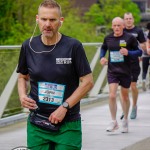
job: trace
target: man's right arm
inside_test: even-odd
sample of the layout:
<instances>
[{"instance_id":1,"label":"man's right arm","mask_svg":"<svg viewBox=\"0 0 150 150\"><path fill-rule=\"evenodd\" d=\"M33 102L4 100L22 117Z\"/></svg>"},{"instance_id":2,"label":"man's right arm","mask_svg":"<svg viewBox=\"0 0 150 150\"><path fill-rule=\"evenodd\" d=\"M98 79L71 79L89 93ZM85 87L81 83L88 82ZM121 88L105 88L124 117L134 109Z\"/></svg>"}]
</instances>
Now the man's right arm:
<instances>
[{"instance_id":1,"label":"man's right arm","mask_svg":"<svg viewBox=\"0 0 150 150\"><path fill-rule=\"evenodd\" d=\"M100 53L100 63L101 65L105 65L108 64L108 60L105 58L106 52L106 50L102 49L104 48L101 48Z\"/></svg>"},{"instance_id":2,"label":"man's right arm","mask_svg":"<svg viewBox=\"0 0 150 150\"><path fill-rule=\"evenodd\" d=\"M27 82L29 81L29 75L24 75L20 73L19 72L18 81L18 91L19 97L21 104L24 108L33 109L37 108L36 102L27 96L28 84Z\"/></svg>"}]
</instances>

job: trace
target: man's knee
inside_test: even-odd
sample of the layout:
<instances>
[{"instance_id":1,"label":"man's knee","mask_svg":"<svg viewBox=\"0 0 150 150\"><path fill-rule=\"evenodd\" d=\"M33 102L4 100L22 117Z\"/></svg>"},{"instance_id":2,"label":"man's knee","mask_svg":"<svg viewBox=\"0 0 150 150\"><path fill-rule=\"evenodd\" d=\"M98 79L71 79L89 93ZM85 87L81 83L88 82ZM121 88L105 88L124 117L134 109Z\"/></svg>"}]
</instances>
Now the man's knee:
<instances>
[{"instance_id":1,"label":"man's knee","mask_svg":"<svg viewBox=\"0 0 150 150\"><path fill-rule=\"evenodd\" d=\"M122 95L122 99L126 104L129 100L129 96L128 95L124 95L123 97Z\"/></svg>"},{"instance_id":2,"label":"man's knee","mask_svg":"<svg viewBox=\"0 0 150 150\"><path fill-rule=\"evenodd\" d=\"M137 83L135 82L131 82L130 88L132 89L130 90L136 90L137 88Z\"/></svg>"},{"instance_id":3,"label":"man's knee","mask_svg":"<svg viewBox=\"0 0 150 150\"><path fill-rule=\"evenodd\" d=\"M114 93L110 93L109 96L110 100L115 100L116 98L116 94Z\"/></svg>"}]
</instances>

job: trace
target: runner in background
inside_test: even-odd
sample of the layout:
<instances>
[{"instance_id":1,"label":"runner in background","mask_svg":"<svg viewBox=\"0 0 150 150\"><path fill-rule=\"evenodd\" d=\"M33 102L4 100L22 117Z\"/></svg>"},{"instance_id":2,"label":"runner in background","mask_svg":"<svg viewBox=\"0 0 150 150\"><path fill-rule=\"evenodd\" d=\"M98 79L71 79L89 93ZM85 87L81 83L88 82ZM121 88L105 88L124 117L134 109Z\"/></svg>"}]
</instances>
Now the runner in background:
<instances>
[{"instance_id":1,"label":"runner in background","mask_svg":"<svg viewBox=\"0 0 150 150\"><path fill-rule=\"evenodd\" d=\"M108 82L109 86L109 106L111 117L111 121L106 130L107 132L111 132L118 129L119 127L116 117L117 113L117 104L116 99L118 87L120 84L121 88L122 100L123 105L124 119L123 119L121 132L123 133L127 133L128 131L128 113L130 104L129 97L129 89L131 82L131 67L130 69L131 63L131 58L137 57L142 55L142 50L139 49L137 40L134 36L125 32L123 32L124 26L124 22L122 18L118 17L117 17L112 20L112 25L113 33L110 34L105 37L100 52L100 64L103 65L108 64L107 77ZM106 58L105 57L107 50L108 52L108 59Z\"/></svg>"},{"instance_id":2,"label":"runner in background","mask_svg":"<svg viewBox=\"0 0 150 150\"><path fill-rule=\"evenodd\" d=\"M146 91L146 79L148 71L150 60L150 55L147 54L147 51L145 52L144 50L142 57L142 87L143 91ZM147 39L147 49L148 50L150 46L149 47L150 43L149 45L150 41L150 23L147 23L146 29L148 30L145 31L145 35Z\"/></svg>"},{"instance_id":3,"label":"runner in background","mask_svg":"<svg viewBox=\"0 0 150 150\"><path fill-rule=\"evenodd\" d=\"M132 95L132 110L130 115L130 119L136 119L137 115L137 106L138 96L138 92L137 83L141 68L140 69L139 58L137 57L133 58L132 57L131 64L131 83L130 87ZM139 43L139 45L143 51L146 51L146 39L144 35L144 33L141 29L134 25L134 19L132 13L129 12L124 14L124 19L125 27L124 31L129 33L130 34L131 34L136 38ZM125 116L123 115L122 114L121 119Z\"/></svg>"}]
</instances>

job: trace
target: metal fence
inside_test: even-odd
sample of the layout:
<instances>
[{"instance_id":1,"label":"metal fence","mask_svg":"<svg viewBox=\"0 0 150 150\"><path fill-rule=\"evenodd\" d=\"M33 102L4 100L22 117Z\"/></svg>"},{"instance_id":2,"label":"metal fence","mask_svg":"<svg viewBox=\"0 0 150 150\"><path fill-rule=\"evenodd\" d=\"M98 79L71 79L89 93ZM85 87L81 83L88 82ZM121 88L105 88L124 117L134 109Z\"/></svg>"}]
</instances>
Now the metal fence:
<instances>
[{"instance_id":1,"label":"metal fence","mask_svg":"<svg viewBox=\"0 0 150 150\"><path fill-rule=\"evenodd\" d=\"M16 97L16 95L18 95L16 86L18 75L16 72L17 60L19 55L20 45L11 45L7 46L0 46L0 56L3 56L1 57L0 57L3 61L0 60L0 85L1 90L0 91L0 118L11 115L16 114L17 110L23 110L21 107L21 105L18 106L18 108L12 108L15 112L10 114L4 115L4 111L5 113L7 110L7 106L8 104L11 106L13 102L8 103L10 102L12 97L14 97L13 100L14 101L20 103L18 97ZM91 69L95 78L95 82L94 86L90 92L88 93L88 97L96 97L100 95L100 93L108 93L108 85L106 80L107 66L102 67L101 65L100 67L99 60L100 48L102 43L83 43L83 45L87 54L87 56L89 59ZM3 83L3 81L6 77L6 73L4 73L4 72L7 67L7 72L10 70L10 76L6 78L8 78L8 80ZM15 56L17 57L11 62L11 60L5 60L5 56L3 53L9 54L9 55L8 59L12 58ZM138 82L138 86L141 87L142 83L142 75L140 74ZM148 75L146 84L149 85L150 81L149 80L149 73ZM8 62L12 63L14 63L11 69L10 69L9 70L10 65ZM13 96L11 95L15 92L15 96ZM5 66L6 63L9 66ZM2 62L4 63L1 64L1 61ZM11 110L7 111L10 112L10 111Z\"/></svg>"},{"instance_id":2,"label":"metal fence","mask_svg":"<svg viewBox=\"0 0 150 150\"><path fill-rule=\"evenodd\" d=\"M18 75L16 72L17 60L19 55L20 45L10 45L8 46L0 46L0 55L3 57L0 59L4 59L5 57L4 53L9 54L9 57L7 58L13 58L14 56L13 52L14 54L17 50L16 61L14 65L13 63L13 68L7 81L2 85L2 81L4 77L4 80L7 73L3 74L3 70L5 70L4 68L0 70L1 75L0 76L1 87L4 87L1 89L0 98L0 118L11 115L15 114L17 112L10 114L4 115L4 112L8 111L7 106L8 105L13 93L16 86ZM99 70L95 68L97 67L96 66L100 67L99 62L99 56L101 43L83 43L84 48L88 55L88 51L92 52L91 56L88 57L90 62L91 69L94 73L94 70ZM98 95L102 87L104 80L104 79L106 76L106 68L108 67L104 67L102 70L97 73L95 73L95 85L88 95L90 97L94 97ZM15 100L12 101L18 101L19 103L19 99L18 97L14 97ZM8 62L12 60L3 60L4 62ZM9 70L10 65L6 66L4 67L7 68ZM12 108L12 110L16 111L16 108ZM17 90L15 90L16 93L14 94L17 95ZM10 110L10 108L8 112L12 112ZM20 108L21 110L21 106L19 106ZM3 65L1 64L0 64L1 66ZM1 55L3 54L4 56Z\"/></svg>"}]
</instances>

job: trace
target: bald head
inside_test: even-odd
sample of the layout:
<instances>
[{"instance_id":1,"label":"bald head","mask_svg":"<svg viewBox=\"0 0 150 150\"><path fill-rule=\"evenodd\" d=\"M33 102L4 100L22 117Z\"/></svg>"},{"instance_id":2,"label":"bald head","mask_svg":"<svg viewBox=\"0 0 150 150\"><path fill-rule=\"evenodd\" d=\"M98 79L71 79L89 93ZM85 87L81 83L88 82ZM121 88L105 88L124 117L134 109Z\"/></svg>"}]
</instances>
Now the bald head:
<instances>
[{"instance_id":1,"label":"bald head","mask_svg":"<svg viewBox=\"0 0 150 150\"><path fill-rule=\"evenodd\" d=\"M124 25L124 20L120 17L116 17L112 20L112 24L115 22L117 22Z\"/></svg>"},{"instance_id":2,"label":"bald head","mask_svg":"<svg viewBox=\"0 0 150 150\"><path fill-rule=\"evenodd\" d=\"M119 17L115 17L112 21L112 28L114 32L114 36L121 36L123 34L124 24L124 20L123 19Z\"/></svg>"}]
</instances>

